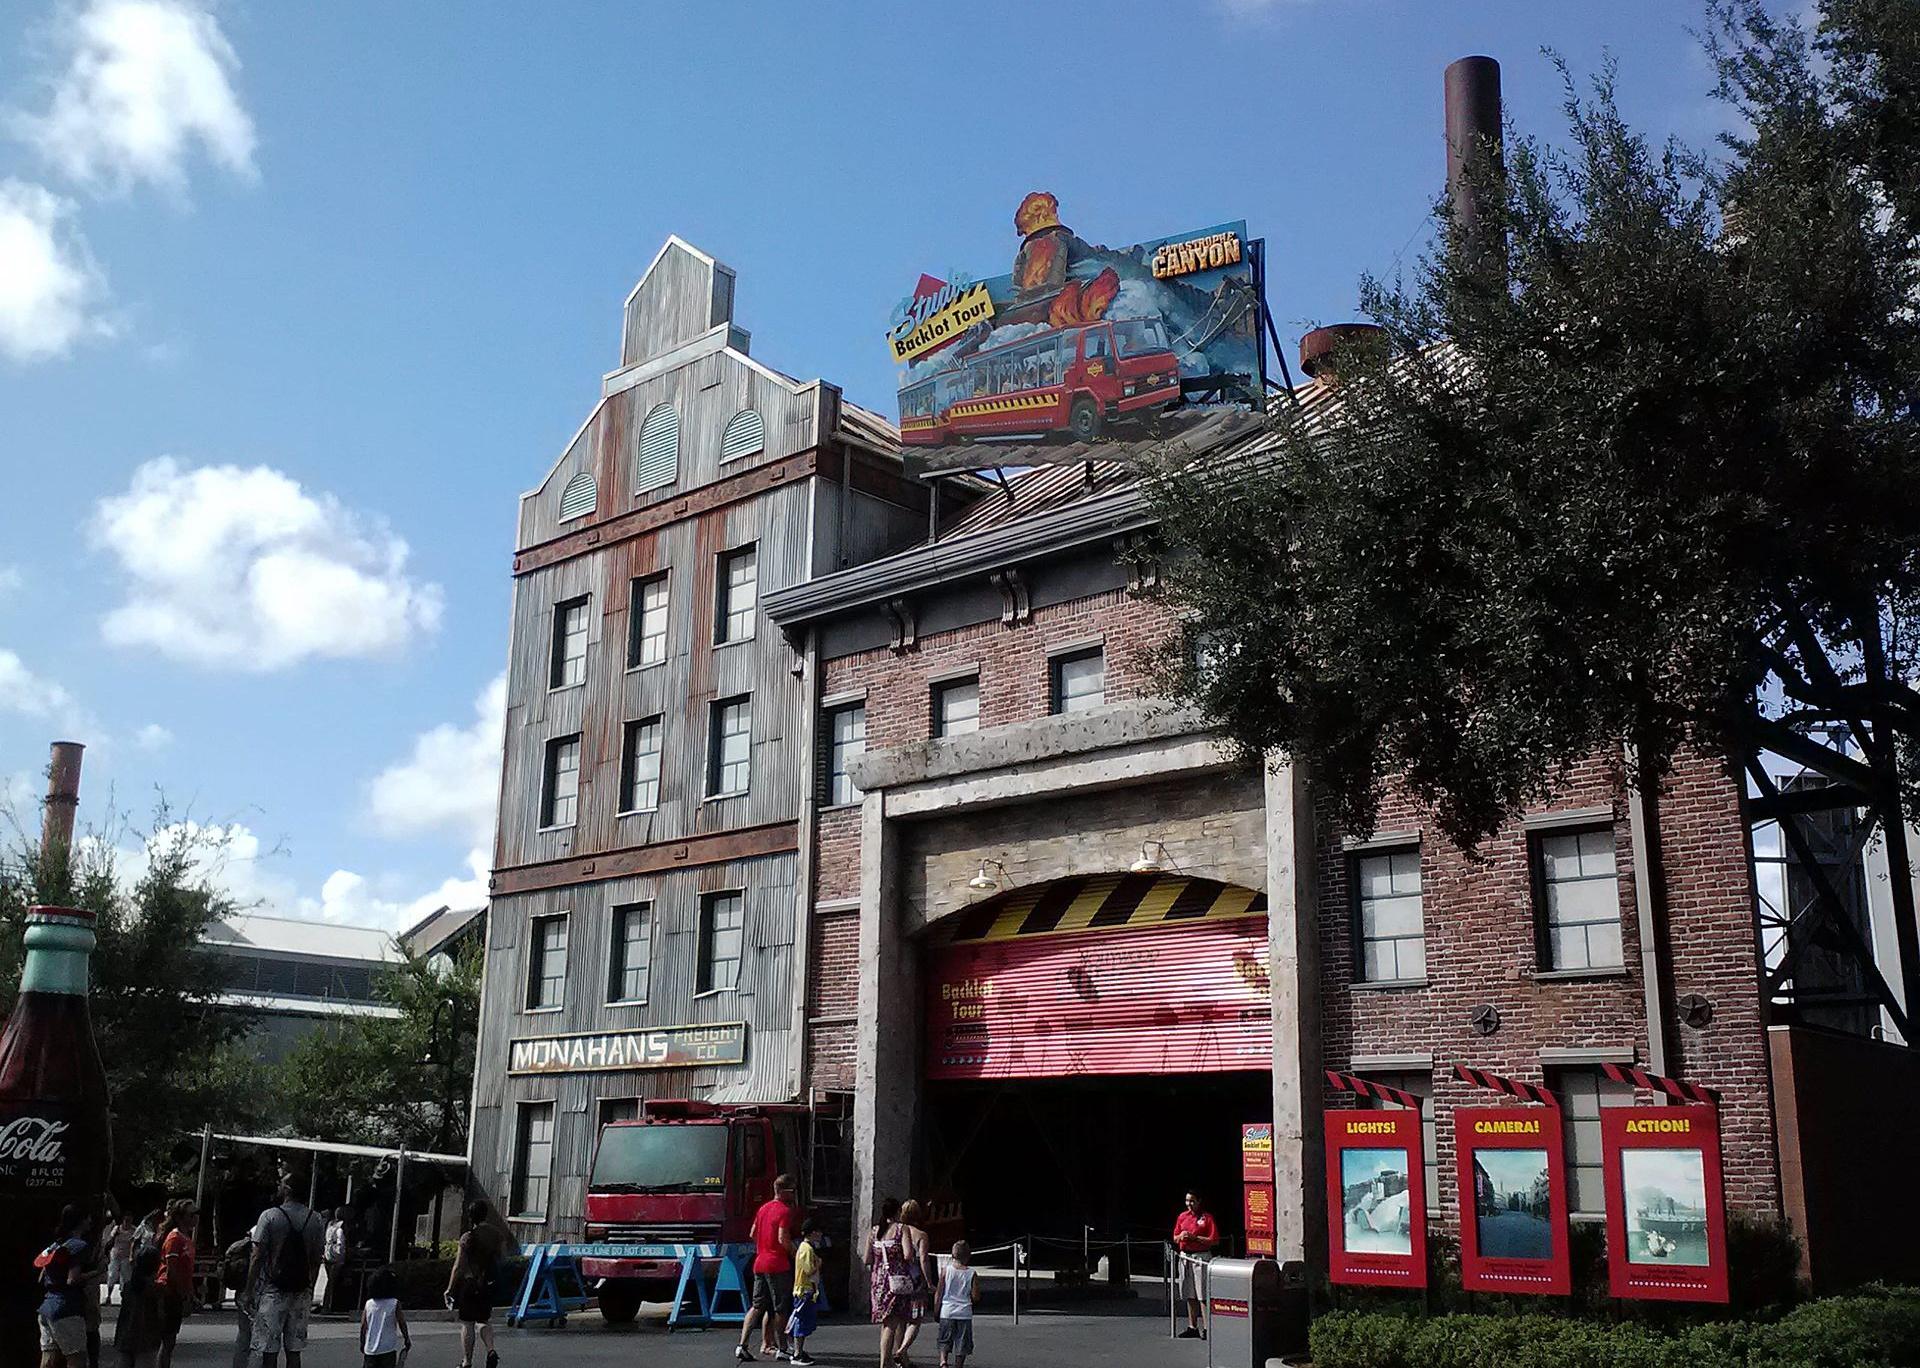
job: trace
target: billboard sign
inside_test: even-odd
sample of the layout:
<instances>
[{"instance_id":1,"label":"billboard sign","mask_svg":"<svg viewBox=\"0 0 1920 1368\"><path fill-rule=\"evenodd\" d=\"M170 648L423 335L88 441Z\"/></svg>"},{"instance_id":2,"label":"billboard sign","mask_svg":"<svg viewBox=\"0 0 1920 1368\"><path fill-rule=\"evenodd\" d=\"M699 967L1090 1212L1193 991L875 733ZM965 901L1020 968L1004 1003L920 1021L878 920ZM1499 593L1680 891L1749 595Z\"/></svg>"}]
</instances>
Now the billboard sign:
<instances>
[{"instance_id":1,"label":"billboard sign","mask_svg":"<svg viewBox=\"0 0 1920 1368\"><path fill-rule=\"evenodd\" d=\"M1262 310L1255 261L1243 221L1220 224L1120 247L1097 246L1061 221L1059 201L1047 192L1027 194L1013 218L1019 240L1009 273L980 278L922 276L914 291L895 306L887 335L891 355L900 366L898 421L907 449L951 449L975 443L1087 443L1170 433L1204 412L1189 401L1251 403L1263 392ZM973 464L994 464L990 449Z\"/></svg>"},{"instance_id":2,"label":"billboard sign","mask_svg":"<svg viewBox=\"0 0 1920 1368\"><path fill-rule=\"evenodd\" d=\"M1277 1236L1274 1177L1274 1128L1270 1122L1243 1123L1241 1143L1243 1179L1243 1210L1246 1252L1248 1257L1275 1256Z\"/></svg>"},{"instance_id":3,"label":"billboard sign","mask_svg":"<svg viewBox=\"0 0 1920 1368\"><path fill-rule=\"evenodd\" d=\"M1728 1299L1724 1198L1717 1110L1709 1105L1603 1108L1601 1112L1610 1292L1620 1298L1726 1303Z\"/></svg>"},{"instance_id":4,"label":"billboard sign","mask_svg":"<svg viewBox=\"0 0 1920 1368\"><path fill-rule=\"evenodd\" d=\"M1337 1283L1423 1289L1427 1281L1425 1183L1420 1113L1413 1108L1329 1110L1325 1115L1330 1281Z\"/></svg>"},{"instance_id":5,"label":"billboard sign","mask_svg":"<svg viewBox=\"0 0 1920 1368\"><path fill-rule=\"evenodd\" d=\"M1562 1118L1557 1106L1458 1108L1454 1113L1461 1220L1460 1242L1462 1286L1471 1291L1567 1295L1571 1291Z\"/></svg>"},{"instance_id":6,"label":"billboard sign","mask_svg":"<svg viewBox=\"0 0 1920 1368\"><path fill-rule=\"evenodd\" d=\"M745 1059L747 1028L746 1022L723 1023L661 1027L600 1033L517 1038L509 1042L509 1075L548 1074L740 1065Z\"/></svg>"}]
</instances>

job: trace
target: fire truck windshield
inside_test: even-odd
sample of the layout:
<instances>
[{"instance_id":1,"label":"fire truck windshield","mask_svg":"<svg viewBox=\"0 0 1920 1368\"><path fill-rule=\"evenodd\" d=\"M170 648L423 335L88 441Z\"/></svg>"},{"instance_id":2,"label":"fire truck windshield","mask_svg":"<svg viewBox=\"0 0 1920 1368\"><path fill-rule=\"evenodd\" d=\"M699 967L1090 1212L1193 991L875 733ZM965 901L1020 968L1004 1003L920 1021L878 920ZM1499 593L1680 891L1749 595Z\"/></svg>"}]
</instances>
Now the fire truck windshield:
<instances>
[{"instance_id":1,"label":"fire truck windshield","mask_svg":"<svg viewBox=\"0 0 1920 1368\"><path fill-rule=\"evenodd\" d=\"M639 1193L706 1192L724 1189L728 1128L723 1125L621 1125L604 1129L589 1185L593 1191Z\"/></svg>"},{"instance_id":2,"label":"fire truck windshield","mask_svg":"<svg viewBox=\"0 0 1920 1368\"><path fill-rule=\"evenodd\" d=\"M1158 318L1115 320L1113 327L1120 352L1124 355L1135 355L1171 350L1165 326Z\"/></svg>"}]
</instances>

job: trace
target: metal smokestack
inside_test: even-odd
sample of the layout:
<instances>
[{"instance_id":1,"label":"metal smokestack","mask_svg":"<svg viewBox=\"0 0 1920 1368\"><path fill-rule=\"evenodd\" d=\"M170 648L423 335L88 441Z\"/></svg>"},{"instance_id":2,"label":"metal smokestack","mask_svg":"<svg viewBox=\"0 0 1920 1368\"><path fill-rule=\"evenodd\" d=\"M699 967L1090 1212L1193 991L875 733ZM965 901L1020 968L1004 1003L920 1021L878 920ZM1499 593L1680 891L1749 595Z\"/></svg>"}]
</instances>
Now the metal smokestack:
<instances>
[{"instance_id":1,"label":"metal smokestack","mask_svg":"<svg viewBox=\"0 0 1920 1368\"><path fill-rule=\"evenodd\" d=\"M56 852L70 849L76 818L84 744L70 741L52 742L48 790L44 808L41 847L43 856L50 857Z\"/></svg>"},{"instance_id":2,"label":"metal smokestack","mask_svg":"<svg viewBox=\"0 0 1920 1368\"><path fill-rule=\"evenodd\" d=\"M1502 122L1500 67L1493 58L1478 55L1463 57L1446 66L1444 77L1447 186L1459 242L1478 252L1493 244L1481 242L1483 218L1479 197L1485 186L1498 184L1500 178Z\"/></svg>"}]
</instances>

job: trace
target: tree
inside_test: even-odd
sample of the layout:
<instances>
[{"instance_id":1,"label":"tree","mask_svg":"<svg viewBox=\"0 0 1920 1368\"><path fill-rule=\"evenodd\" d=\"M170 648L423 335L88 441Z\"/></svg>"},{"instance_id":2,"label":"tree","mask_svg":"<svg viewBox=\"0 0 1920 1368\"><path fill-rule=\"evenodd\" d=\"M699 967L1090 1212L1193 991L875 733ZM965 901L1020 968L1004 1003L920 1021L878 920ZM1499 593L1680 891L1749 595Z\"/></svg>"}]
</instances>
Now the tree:
<instances>
[{"instance_id":1,"label":"tree","mask_svg":"<svg viewBox=\"0 0 1920 1368\"><path fill-rule=\"evenodd\" d=\"M1176 686L1249 753L1283 750L1306 762L1341 824L1370 830L1386 777L1399 776L1455 841L1469 846L1549 791L1570 764L1608 753L1635 782L1656 783L1687 745L1748 757L1770 749L1833 776L1890 831L1920 806L1920 308L1920 33L1912 0L1822 0L1816 34L1770 18L1757 0L1726 0L1705 36L1725 98L1746 124L1713 159L1645 139L1621 118L1606 69L1584 94L1565 69L1567 145L1511 136L1500 158L1483 149L1472 173L1480 211L1470 225L1439 205L1437 245L1409 282L1362 281L1363 310L1384 329L1385 346L1340 354L1333 401L1281 413L1262 455L1167 467L1149 479L1169 541L1185 553L1167 569L1170 592L1211 648L1172 666ZM1910 907L1900 929L1909 991L1920 992L1920 955ZM1838 728L1858 753L1822 742Z\"/></svg>"},{"instance_id":2,"label":"tree","mask_svg":"<svg viewBox=\"0 0 1920 1368\"><path fill-rule=\"evenodd\" d=\"M320 1030L299 1043L283 1064L280 1116L286 1130L305 1137L423 1151L464 1150L477 1037L481 947L474 943L449 962L404 951L400 962L379 974L376 993L399 1011L396 1016L360 1016Z\"/></svg>"},{"instance_id":3,"label":"tree","mask_svg":"<svg viewBox=\"0 0 1920 1368\"><path fill-rule=\"evenodd\" d=\"M155 811L154 834L145 839L143 869L130 879L114 838L126 834L124 820L111 819L107 834L97 834L47 856L19 829L0 857L0 1000L10 1004L18 992L27 908L36 903L76 906L94 912L97 943L92 959L91 1014L112 1100L115 1184L167 1179L175 1147L189 1132L251 1123L265 1097L257 1065L237 1046L252 1024L248 1014L217 1003L223 986L218 962L197 949L207 929L237 907L212 879L226 848L222 830L174 820L163 804Z\"/></svg>"}]
</instances>

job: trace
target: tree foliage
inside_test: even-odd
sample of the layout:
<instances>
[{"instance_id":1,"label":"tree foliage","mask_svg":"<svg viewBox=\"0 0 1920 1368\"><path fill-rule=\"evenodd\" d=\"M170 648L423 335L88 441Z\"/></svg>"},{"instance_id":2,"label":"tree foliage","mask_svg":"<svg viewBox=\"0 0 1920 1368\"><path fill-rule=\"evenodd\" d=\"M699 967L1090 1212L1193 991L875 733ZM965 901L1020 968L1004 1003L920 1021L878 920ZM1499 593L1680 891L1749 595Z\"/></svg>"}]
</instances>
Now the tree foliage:
<instances>
[{"instance_id":1,"label":"tree foliage","mask_svg":"<svg viewBox=\"0 0 1920 1368\"><path fill-rule=\"evenodd\" d=\"M1250 752L1283 749L1306 762L1345 826L1370 830L1385 777L1400 775L1456 841L1469 845L1548 792L1571 764L1633 744L1631 767L1655 779L1684 745L1792 751L1821 726L1848 725L1866 756L1844 776L1920 800L1920 659L1920 252L1920 29L1913 0L1823 0L1816 34L1773 20L1757 2L1718 4L1706 42L1742 128L1711 158L1636 133L1616 107L1610 69L1583 85L1565 71L1565 142L1514 135L1476 171L1485 212L1472 228L1437 206L1437 244L1408 281L1363 281L1362 303L1388 345L1341 355L1336 401L1280 414L1264 455L1160 470L1149 483L1179 558L1169 569L1170 592L1211 649L1174 665L1177 687Z\"/></svg>"},{"instance_id":2,"label":"tree foliage","mask_svg":"<svg viewBox=\"0 0 1920 1368\"><path fill-rule=\"evenodd\" d=\"M406 952L400 962L378 975L376 994L399 1011L397 1016L354 1016L304 1038L283 1063L276 1119L293 1133L314 1138L416 1150L464 1149L475 1059L482 949L478 943L469 946L445 969L431 959Z\"/></svg>"},{"instance_id":3,"label":"tree foliage","mask_svg":"<svg viewBox=\"0 0 1920 1368\"><path fill-rule=\"evenodd\" d=\"M190 1132L252 1123L264 1098L260 1070L238 1046L251 1024L247 1013L216 1005L223 985L219 963L196 948L211 925L238 909L212 878L225 850L221 830L175 820L159 807L137 874L131 876L119 847L126 825L115 818L109 834L90 837L47 859L22 830L0 854L0 1001L11 1004L19 988L27 908L38 903L76 906L94 912L97 943L91 966L90 1011L111 1094L116 1184L165 1178L174 1147Z\"/></svg>"}]
</instances>

